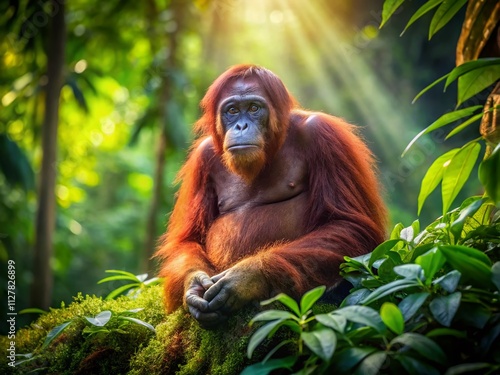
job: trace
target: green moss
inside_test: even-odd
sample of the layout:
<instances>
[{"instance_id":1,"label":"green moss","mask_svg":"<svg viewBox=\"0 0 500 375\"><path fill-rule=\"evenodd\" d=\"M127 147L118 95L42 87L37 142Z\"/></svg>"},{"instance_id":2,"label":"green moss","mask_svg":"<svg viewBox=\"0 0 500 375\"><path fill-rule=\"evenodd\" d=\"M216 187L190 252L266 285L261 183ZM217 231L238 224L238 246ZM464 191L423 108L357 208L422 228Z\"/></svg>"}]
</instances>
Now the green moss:
<instances>
[{"instance_id":1,"label":"green moss","mask_svg":"<svg viewBox=\"0 0 500 375\"><path fill-rule=\"evenodd\" d=\"M40 374L129 374L133 375L148 374L212 374L216 375L237 374L245 367L262 359L266 353L290 334L290 330L281 330L271 339L257 349L252 359L246 358L246 350L249 339L255 328L249 327L248 323L255 314L256 310L245 311L229 320L223 327L212 330L206 330L200 327L197 322L181 309L166 317L164 311L161 285L146 288L134 299L126 297L108 301L98 297L78 295L72 304L51 311L43 315L28 327L19 330L16 336L16 353L21 354L32 353L34 357L33 361L26 362L13 369L7 365L5 355L0 360L0 374L24 374L31 371ZM84 328L90 326L83 317L92 317L107 309L116 313L137 308L144 308L135 317L154 326L157 334L140 325L131 323L121 327L119 321L110 321L106 326L110 333L84 334ZM69 320L73 322L47 348L41 349L49 332L55 327ZM0 337L0 348L5 352L9 344L7 337Z\"/></svg>"}]
</instances>

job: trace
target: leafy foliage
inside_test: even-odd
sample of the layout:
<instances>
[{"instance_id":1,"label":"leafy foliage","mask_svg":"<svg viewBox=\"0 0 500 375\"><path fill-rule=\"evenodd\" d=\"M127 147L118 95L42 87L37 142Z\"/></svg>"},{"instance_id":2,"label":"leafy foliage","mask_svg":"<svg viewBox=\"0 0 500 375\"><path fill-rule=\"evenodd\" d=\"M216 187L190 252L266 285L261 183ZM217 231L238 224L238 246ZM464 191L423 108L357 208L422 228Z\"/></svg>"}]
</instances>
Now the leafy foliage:
<instances>
[{"instance_id":1,"label":"leafy foliage","mask_svg":"<svg viewBox=\"0 0 500 375\"><path fill-rule=\"evenodd\" d=\"M283 344L295 344L298 348L296 354L279 359L270 359L275 351L271 351L264 361L246 369L245 374L267 374L277 368L287 369L296 374L324 373L387 374L399 373L418 374L457 374L479 372L489 375L500 371L500 217L496 211L500 196L499 145L479 165L479 178L486 191L485 196L468 198L456 209L450 209L459 192L470 177L481 151L482 136L438 157L428 170L423 180L418 201L418 214L431 192L442 183L443 215L421 231L418 219L410 226L396 225L389 238L370 253L356 258L345 257L340 274L353 284L353 288L339 308L326 314L308 314L301 318L304 311L297 310L296 303L281 295L279 300L293 311L288 316L268 311L256 320L268 322L252 336L250 353L267 337L271 337L279 326L290 327L297 337ZM458 79L458 106L500 78L500 59L481 59L462 64L424 89L416 99L440 82L445 81L445 88ZM419 8L403 31L425 14L437 7L429 28L429 39L437 33L468 1L429 0ZM416 136L409 144L403 154L423 135L462 119L467 118L448 134L448 139L484 116L482 105L455 110L442 116ZM381 26L394 14L404 1L385 0ZM303 350L302 345L307 339L311 343ZM319 336L325 340L318 346Z\"/></svg>"},{"instance_id":2,"label":"leafy foliage","mask_svg":"<svg viewBox=\"0 0 500 375\"><path fill-rule=\"evenodd\" d=\"M402 371L412 374L439 374L449 368L449 373L460 372L464 365L479 366L488 374L500 370L500 362L497 355L500 330L499 270L500 264L500 215L491 220L491 213L494 206L490 200L473 196L420 232L418 220L406 229L401 225L395 226L390 239L379 245L372 253L355 258L346 258L340 273L355 286L339 308L329 313L315 315L311 313L311 303L318 301L325 288L320 287L309 292L302 298L300 306L284 294L264 303L279 301L291 311L269 310L257 315L251 322L265 322L252 336L248 348L249 357L264 339L270 337L281 327L288 327L297 337L279 345L296 345L298 354L278 359L270 357L278 350L274 348L264 361L246 369L244 374L267 374L275 368L291 369L298 373L373 373L390 373Z\"/></svg>"},{"instance_id":3,"label":"leafy foliage","mask_svg":"<svg viewBox=\"0 0 500 375\"><path fill-rule=\"evenodd\" d=\"M113 281L122 280L132 281L132 283L127 284L117 288L109 293L105 299L111 299L115 298L124 292L128 291L127 295L132 296L140 292L143 288L160 283L160 279L158 277L154 277L150 279L147 279L148 274L135 275L131 273L126 271L116 270L107 270L104 272L116 274L113 276L107 277L99 281L98 284L109 282Z\"/></svg>"}]
</instances>

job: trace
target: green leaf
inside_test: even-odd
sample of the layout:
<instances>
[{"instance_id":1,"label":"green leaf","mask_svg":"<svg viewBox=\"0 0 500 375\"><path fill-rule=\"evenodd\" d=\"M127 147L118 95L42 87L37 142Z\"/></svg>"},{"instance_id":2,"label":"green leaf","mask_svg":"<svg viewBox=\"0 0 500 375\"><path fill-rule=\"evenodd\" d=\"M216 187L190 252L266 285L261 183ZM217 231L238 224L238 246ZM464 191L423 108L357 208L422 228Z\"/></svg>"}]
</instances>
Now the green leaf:
<instances>
[{"instance_id":1,"label":"green leaf","mask_svg":"<svg viewBox=\"0 0 500 375\"><path fill-rule=\"evenodd\" d=\"M291 310L299 317L301 317L301 313L300 312L299 307L296 301L287 295L283 293L281 293L270 299L261 302L260 304L264 306L272 303L276 301L280 302Z\"/></svg>"},{"instance_id":2,"label":"green leaf","mask_svg":"<svg viewBox=\"0 0 500 375\"><path fill-rule=\"evenodd\" d=\"M295 363L298 357L292 356L278 359L273 359L263 362L257 363L245 368L240 375L268 375L273 371L279 369L287 369L291 370L292 367Z\"/></svg>"},{"instance_id":3,"label":"green leaf","mask_svg":"<svg viewBox=\"0 0 500 375\"><path fill-rule=\"evenodd\" d=\"M138 281L136 276L130 277L131 276L119 275L114 275L116 276L112 276L104 278L98 281L97 284L101 284L107 282L119 280L130 280L136 282Z\"/></svg>"},{"instance_id":4,"label":"green leaf","mask_svg":"<svg viewBox=\"0 0 500 375\"><path fill-rule=\"evenodd\" d=\"M334 313L329 313L331 314L321 314L315 315L315 319L320 323L337 331L341 333L344 333L347 321L345 317Z\"/></svg>"},{"instance_id":5,"label":"green leaf","mask_svg":"<svg viewBox=\"0 0 500 375\"><path fill-rule=\"evenodd\" d=\"M106 273L114 273L126 276L133 278L134 278L134 281L139 281L136 276L132 273L127 271L119 270L105 270Z\"/></svg>"},{"instance_id":6,"label":"green leaf","mask_svg":"<svg viewBox=\"0 0 500 375\"><path fill-rule=\"evenodd\" d=\"M378 374L385 361L387 357L387 353L384 351L380 351L370 355L363 360L353 373L356 375L374 375Z\"/></svg>"},{"instance_id":7,"label":"green leaf","mask_svg":"<svg viewBox=\"0 0 500 375\"><path fill-rule=\"evenodd\" d=\"M352 369L356 366L365 358L369 355L375 352L377 349L370 347L349 347L344 349L337 354L336 352L333 363L335 372L331 373L346 373Z\"/></svg>"},{"instance_id":8,"label":"green leaf","mask_svg":"<svg viewBox=\"0 0 500 375\"><path fill-rule=\"evenodd\" d=\"M498 262L497 262L493 265L491 270L492 272L492 281L499 291L500 291L500 261Z\"/></svg>"},{"instance_id":9,"label":"green leaf","mask_svg":"<svg viewBox=\"0 0 500 375\"><path fill-rule=\"evenodd\" d=\"M21 309L23 310L19 311L19 314L27 314L31 313L40 314L42 315L47 313L48 312L44 310L39 308L27 308L25 309Z\"/></svg>"},{"instance_id":10,"label":"green leaf","mask_svg":"<svg viewBox=\"0 0 500 375\"><path fill-rule=\"evenodd\" d=\"M394 272L399 275L404 277L406 279L413 279L411 280L419 279L423 279L424 275L423 270L421 266L417 264L402 264L404 265L399 265L394 267Z\"/></svg>"},{"instance_id":11,"label":"green leaf","mask_svg":"<svg viewBox=\"0 0 500 375\"><path fill-rule=\"evenodd\" d=\"M131 314L135 314L145 309L143 308L137 308L133 309L125 310L119 313L115 313L115 316L127 316Z\"/></svg>"},{"instance_id":12,"label":"green leaf","mask_svg":"<svg viewBox=\"0 0 500 375\"><path fill-rule=\"evenodd\" d=\"M459 238L462 232L466 219L474 215L479 209L488 199L485 198L475 200L469 205L460 211L460 215L451 225L450 229L453 234L456 238Z\"/></svg>"},{"instance_id":13,"label":"green leaf","mask_svg":"<svg viewBox=\"0 0 500 375\"><path fill-rule=\"evenodd\" d=\"M290 319L297 320L298 318L293 314L287 311L277 310L268 310L262 312L258 314L251 320L250 324L253 324L254 322L261 321L268 321L280 319Z\"/></svg>"},{"instance_id":14,"label":"green leaf","mask_svg":"<svg viewBox=\"0 0 500 375\"><path fill-rule=\"evenodd\" d=\"M383 4L382 17L382 21L380 27L381 29L384 25L405 0L385 0Z\"/></svg>"},{"instance_id":15,"label":"green leaf","mask_svg":"<svg viewBox=\"0 0 500 375\"><path fill-rule=\"evenodd\" d=\"M335 314L339 314L344 316L348 320L357 323L365 325L374 329L379 332L385 332L386 328L382 321L380 316L377 311L369 307L355 305L357 306L350 306L344 307L335 311Z\"/></svg>"},{"instance_id":16,"label":"green leaf","mask_svg":"<svg viewBox=\"0 0 500 375\"><path fill-rule=\"evenodd\" d=\"M143 326L156 333L155 328L150 324L146 322L136 318L125 316L119 316L118 319L129 321L139 325Z\"/></svg>"},{"instance_id":17,"label":"green leaf","mask_svg":"<svg viewBox=\"0 0 500 375\"><path fill-rule=\"evenodd\" d=\"M367 297L360 302L363 304L368 304L373 302L381 298L394 293L401 290L413 287L420 286L419 281L408 279L403 279L399 280L396 280L380 287L375 290Z\"/></svg>"},{"instance_id":18,"label":"green leaf","mask_svg":"<svg viewBox=\"0 0 500 375\"><path fill-rule=\"evenodd\" d=\"M437 284L441 286L443 289L449 293L451 293L455 291L458 285L461 276L460 272L456 270L451 271L445 275L433 281L433 284Z\"/></svg>"},{"instance_id":19,"label":"green leaf","mask_svg":"<svg viewBox=\"0 0 500 375\"><path fill-rule=\"evenodd\" d=\"M463 331L454 329L446 328L436 328L426 333L426 336L430 338L431 337L447 336L451 336L459 338L465 338L467 337L467 333Z\"/></svg>"},{"instance_id":20,"label":"green leaf","mask_svg":"<svg viewBox=\"0 0 500 375\"><path fill-rule=\"evenodd\" d=\"M473 116L456 127L445 137L445 141L446 140L462 131L463 130L473 123L479 120L483 117L484 113L480 113L478 114Z\"/></svg>"},{"instance_id":21,"label":"green leaf","mask_svg":"<svg viewBox=\"0 0 500 375\"><path fill-rule=\"evenodd\" d=\"M457 311L460 304L461 298L461 292L456 292L447 296L441 296L433 299L429 305L429 308L432 314L436 321L445 326L449 327Z\"/></svg>"},{"instance_id":22,"label":"green leaf","mask_svg":"<svg viewBox=\"0 0 500 375\"><path fill-rule=\"evenodd\" d=\"M406 227L401 231L400 236L401 239L407 242L411 242L414 238L415 234L412 226L408 226L410 227Z\"/></svg>"},{"instance_id":23,"label":"green leaf","mask_svg":"<svg viewBox=\"0 0 500 375\"><path fill-rule=\"evenodd\" d=\"M447 74L433 82L418 93L412 101L412 104L416 102L422 95L440 82L448 78L450 74L449 72L448 74Z\"/></svg>"},{"instance_id":24,"label":"green leaf","mask_svg":"<svg viewBox=\"0 0 500 375\"><path fill-rule=\"evenodd\" d=\"M479 179L484 187L488 196L497 204L500 202L500 144L498 144L490 155L486 159L482 161L479 167Z\"/></svg>"},{"instance_id":25,"label":"green leaf","mask_svg":"<svg viewBox=\"0 0 500 375\"><path fill-rule=\"evenodd\" d=\"M323 286L319 286L305 293L300 302L301 315L302 313L303 317L321 297L324 293L327 287Z\"/></svg>"},{"instance_id":26,"label":"green leaf","mask_svg":"<svg viewBox=\"0 0 500 375\"><path fill-rule=\"evenodd\" d=\"M500 79L500 64L497 64L476 69L459 77L458 82L458 95L457 106L458 106L468 99L485 89Z\"/></svg>"},{"instance_id":27,"label":"green leaf","mask_svg":"<svg viewBox=\"0 0 500 375\"><path fill-rule=\"evenodd\" d=\"M460 149L459 148L455 148L438 157L432 164L428 169L422 181L419 195L418 200L418 215L420 215L421 210L426 199L438 185L441 181L444 173L445 167L451 160Z\"/></svg>"},{"instance_id":28,"label":"green leaf","mask_svg":"<svg viewBox=\"0 0 500 375\"><path fill-rule=\"evenodd\" d=\"M443 245L438 248L443 254L449 264L462 274L462 278L464 282L482 288L490 288L491 286L492 273L490 267L485 261L484 257L489 260L485 254L477 250L468 248L463 246L453 245ZM472 249L475 252L471 252Z\"/></svg>"},{"instance_id":29,"label":"green leaf","mask_svg":"<svg viewBox=\"0 0 500 375\"><path fill-rule=\"evenodd\" d=\"M347 306L360 304L361 300L362 300L368 296L371 292L369 289L365 288L361 289L359 289L353 292L348 295L347 296L342 303L342 306Z\"/></svg>"},{"instance_id":30,"label":"green leaf","mask_svg":"<svg viewBox=\"0 0 500 375\"><path fill-rule=\"evenodd\" d=\"M402 230L403 228L404 230L404 225L401 223L397 223L391 232L390 239L391 240L395 239L400 240L400 234Z\"/></svg>"},{"instance_id":31,"label":"green leaf","mask_svg":"<svg viewBox=\"0 0 500 375\"><path fill-rule=\"evenodd\" d=\"M400 362L403 367L406 371L407 374L412 375L419 375L423 374L428 375L440 375L439 371L435 368L424 362L418 359L405 355L400 355L396 356L396 360Z\"/></svg>"},{"instance_id":32,"label":"green leaf","mask_svg":"<svg viewBox=\"0 0 500 375\"><path fill-rule=\"evenodd\" d=\"M414 350L421 355L426 358L441 364L446 363L446 356L442 349L435 342L424 335L412 332L408 332L394 338L390 343L391 348L395 344L400 344L408 347Z\"/></svg>"},{"instance_id":33,"label":"green leaf","mask_svg":"<svg viewBox=\"0 0 500 375\"><path fill-rule=\"evenodd\" d=\"M105 310L100 313L93 318L89 317L85 317L86 320L93 325L99 327L101 327L107 324L111 318L112 314L112 312L108 310Z\"/></svg>"},{"instance_id":34,"label":"green leaf","mask_svg":"<svg viewBox=\"0 0 500 375\"><path fill-rule=\"evenodd\" d=\"M410 294L401 301L398 306L404 318L405 322L412 318L415 314L420 308L426 300L431 293L426 292L421 293L414 293Z\"/></svg>"},{"instance_id":35,"label":"green leaf","mask_svg":"<svg viewBox=\"0 0 500 375\"><path fill-rule=\"evenodd\" d=\"M382 243L375 248L372 252L369 260L368 267L372 267L373 263L378 260L383 258L388 251L389 251L397 244L402 240L399 239L391 239L393 240L388 240Z\"/></svg>"},{"instance_id":36,"label":"green leaf","mask_svg":"<svg viewBox=\"0 0 500 375\"><path fill-rule=\"evenodd\" d=\"M382 320L389 329L395 333L399 335L403 333L404 329L404 321L402 313L396 305L390 302L386 302L381 306L380 315Z\"/></svg>"},{"instance_id":37,"label":"green leaf","mask_svg":"<svg viewBox=\"0 0 500 375\"><path fill-rule=\"evenodd\" d=\"M446 254L450 254L454 252L456 254L462 254L469 257L473 258L483 263L488 266L492 265L490 258L483 252L479 250L470 247L459 245L440 245L439 248L442 251L447 251L445 255L448 261L448 257Z\"/></svg>"},{"instance_id":38,"label":"green leaf","mask_svg":"<svg viewBox=\"0 0 500 375\"><path fill-rule=\"evenodd\" d=\"M492 373L486 370L491 368L492 364L484 362L477 362L475 363L466 363L458 365L451 367L446 371L446 375L457 375L461 374L480 373L487 374ZM483 370L480 372L478 371Z\"/></svg>"},{"instance_id":39,"label":"green leaf","mask_svg":"<svg viewBox=\"0 0 500 375\"><path fill-rule=\"evenodd\" d=\"M72 321L71 320L69 321L64 323L54 328L48 333L46 338L42 346L42 350L43 349L47 348L50 343L59 336L60 336L63 331L70 325Z\"/></svg>"},{"instance_id":40,"label":"green leaf","mask_svg":"<svg viewBox=\"0 0 500 375\"><path fill-rule=\"evenodd\" d=\"M248 358L251 358L254 351L259 344L276 328L283 323L284 319L279 319L266 324L258 329L251 337L248 344L247 350L247 354Z\"/></svg>"},{"instance_id":41,"label":"green leaf","mask_svg":"<svg viewBox=\"0 0 500 375\"><path fill-rule=\"evenodd\" d=\"M434 34L447 24L450 20L467 2L467 0L444 0L435 13L431 21L429 32L429 41Z\"/></svg>"},{"instance_id":42,"label":"green leaf","mask_svg":"<svg viewBox=\"0 0 500 375\"><path fill-rule=\"evenodd\" d=\"M426 277L426 283L428 286L431 282L434 276L441 268L445 264L445 259L443 255L438 251L436 247L421 255L416 258L415 262L420 265L423 269Z\"/></svg>"},{"instance_id":43,"label":"green leaf","mask_svg":"<svg viewBox=\"0 0 500 375\"><path fill-rule=\"evenodd\" d=\"M480 105L469 107L446 113L440 117L434 122L415 136L406 147L403 153L402 158L411 147L421 136L431 132L456 121L462 118L470 116L474 114L478 110L484 107Z\"/></svg>"},{"instance_id":44,"label":"green leaf","mask_svg":"<svg viewBox=\"0 0 500 375\"><path fill-rule=\"evenodd\" d=\"M306 332L302 332L301 337L305 344L310 350L324 361L326 362L331 359L336 348L337 338L334 332L329 328L324 328Z\"/></svg>"},{"instance_id":45,"label":"green leaf","mask_svg":"<svg viewBox=\"0 0 500 375\"><path fill-rule=\"evenodd\" d=\"M442 187L443 211L444 216L469 177L479 155L482 146L476 142L472 142L460 149L453 157L450 162L446 167L443 174Z\"/></svg>"},{"instance_id":46,"label":"green leaf","mask_svg":"<svg viewBox=\"0 0 500 375\"><path fill-rule=\"evenodd\" d=\"M125 291L130 289L139 287L140 285L140 283L130 283L132 284L127 284L120 287L114 290L107 295L105 299L108 300L114 299Z\"/></svg>"},{"instance_id":47,"label":"green leaf","mask_svg":"<svg viewBox=\"0 0 500 375\"><path fill-rule=\"evenodd\" d=\"M417 20L434 8L443 2L443 0L429 0L420 7L414 14L410 19L406 26L401 34L401 35Z\"/></svg>"},{"instance_id":48,"label":"green leaf","mask_svg":"<svg viewBox=\"0 0 500 375\"><path fill-rule=\"evenodd\" d=\"M489 66L500 65L500 58L482 58L480 59L474 60L466 62L453 69L449 74L446 81L445 85L445 89L454 81L459 78L459 77L475 70L484 68Z\"/></svg>"}]
</instances>

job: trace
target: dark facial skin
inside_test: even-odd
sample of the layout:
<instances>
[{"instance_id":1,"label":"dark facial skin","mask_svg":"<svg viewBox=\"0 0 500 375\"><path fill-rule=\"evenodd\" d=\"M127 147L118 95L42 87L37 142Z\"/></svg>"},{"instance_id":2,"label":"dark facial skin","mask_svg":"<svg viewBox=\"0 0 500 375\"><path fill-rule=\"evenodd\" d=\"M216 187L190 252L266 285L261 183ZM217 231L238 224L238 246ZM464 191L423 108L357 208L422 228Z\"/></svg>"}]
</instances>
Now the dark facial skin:
<instances>
[{"instance_id":1,"label":"dark facial skin","mask_svg":"<svg viewBox=\"0 0 500 375\"><path fill-rule=\"evenodd\" d=\"M227 95L225 95L219 106L219 112L225 133L224 150L232 154L238 155L264 148L266 127L269 116L269 112L266 99L256 83L244 80L237 80L229 89Z\"/></svg>"}]
</instances>

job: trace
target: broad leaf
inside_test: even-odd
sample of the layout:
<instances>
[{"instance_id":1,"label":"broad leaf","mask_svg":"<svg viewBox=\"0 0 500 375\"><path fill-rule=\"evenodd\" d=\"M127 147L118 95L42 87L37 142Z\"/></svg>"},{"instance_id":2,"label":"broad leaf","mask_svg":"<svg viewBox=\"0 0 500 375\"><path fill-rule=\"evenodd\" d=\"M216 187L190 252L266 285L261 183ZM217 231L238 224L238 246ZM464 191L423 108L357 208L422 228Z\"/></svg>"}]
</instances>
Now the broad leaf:
<instances>
[{"instance_id":1,"label":"broad leaf","mask_svg":"<svg viewBox=\"0 0 500 375\"><path fill-rule=\"evenodd\" d=\"M369 304L381 298L394 293L398 291L414 287L420 286L418 281L410 279L403 279L401 280L396 280L380 287L375 290L367 297L360 302L363 304Z\"/></svg>"},{"instance_id":2,"label":"broad leaf","mask_svg":"<svg viewBox=\"0 0 500 375\"><path fill-rule=\"evenodd\" d=\"M375 248L372 252L369 260L368 267L372 267L373 263L378 260L383 258L388 251L389 251L397 244L402 240L399 239L391 239L393 240L388 240L382 243Z\"/></svg>"},{"instance_id":3,"label":"broad leaf","mask_svg":"<svg viewBox=\"0 0 500 375\"><path fill-rule=\"evenodd\" d=\"M365 288L361 289L359 289L353 292L346 296L346 297L342 303L342 307L347 306L356 305L360 304L362 300L366 298L371 292L369 289Z\"/></svg>"},{"instance_id":4,"label":"broad leaf","mask_svg":"<svg viewBox=\"0 0 500 375\"><path fill-rule=\"evenodd\" d=\"M394 267L394 272L399 275L404 277L406 279L423 279L424 277L424 273L422 267L418 264L402 264L404 265L399 265Z\"/></svg>"},{"instance_id":5,"label":"broad leaf","mask_svg":"<svg viewBox=\"0 0 500 375\"><path fill-rule=\"evenodd\" d=\"M299 317L301 316L300 312L299 307L296 301L287 295L283 293L281 293L270 299L261 302L261 305L267 305L272 303L276 301L280 302L291 310Z\"/></svg>"},{"instance_id":6,"label":"broad leaf","mask_svg":"<svg viewBox=\"0 0 500 375\"><path fill-rule=\"evenodd\" d=\"M254 322L261 321L268 321L282 319L293 319L297 320L298 318L293 314L287 311L277 310L268 310L262 312L258 314L252 319L250 323L253 324Z\"/></svg>"},{"instance_id":7,"label":"broad leaf","mask_svg":"<svg viewBox=\"0 0 500 375\"><path fill-rule=\"evenodd\" d=\"M248 344L247 350L247 354L248 358L251 358L254 351L259 344L276 328L286 319L279 319L281 320L276 320L266 324L258 329L251 337Z\"/></svg>"},{"instance_id":8,"label":"broad leaf","mask_svg":"<svg viewBox=\"0 0 500 375\"><path fill-rule=\"evenodd\" d=\"M466 207L460 211L460 215L451 225L450 229L453 234L456 238L459 238L462 232L466 219L474 215L479 209L488 199L483 198L475 200L470 204Z\"/></svg>"},{"instance_id":9,"label":"broad leaf","mask_svg":"<svg viewBox=\"0 0 500 375\"><path fill-rule=\"evenodd\" d=\"M445 264L445 259L443 255L438 251L436 247L421 255L416 258L415 262L420 265L423 269L426 277L426 283L428 286L431 282L434 276L441 268Z\"/></svg>"},{"instance_id":10,"label":"broad leaf","mask_svg":"<svg viewBox=\"0 0 500 375\"><path fill-rule=\"evenodd\" d=\"M139 319L131 317L125 316L120 316L119 319L126 320L142 326L147 328L153 332L155 332L156 334L155 328L150 324Z\"/></svg>"},{"instance_id":11,"label":"broad leaf","mask_svg":"<svg viewBox=\"0 0 500 375\"><path fill-rule=\"evenodd\" d=\"M420 308L426 300L431 293L426 292L421 293L414 293L410 294L401 301L398 306L404 318L405 322L412 318L415 314Z\"/></svg>"},{"instance_id":12,"label":"broad leaf","mask_svg":"<svg viewBox=\"0 0 500 375\"><path fill-rule=\"evenodd\" d=\"M335 311L335 314L343 315L346 319L350 321L368 326L374 329L379 332L385 332L386 330L385 326L382 321L377 311L369 307L363 306L349 306L341 308Z\"/></svg>"},{"instance_id":13,"label":"broad leaf","mask_svg":"<svg viewBox=\"0 0 500 375\"><path fill-rule=\"evenodd\" d=\"M413 357L401 354L396 357L396 360L400 362L407 374L412 375L423 375L421 374L430 375L438 375L441 373L437 369L422 361L418 359L413 358Z\"/></svg>"},{"instance_id":14,"label":"broad leaf","mask_svg":"<svg viewBox=\"0 0 500 375\"><path fill-rule=\"evenodd\" d=\"M462 118L470 116L474 114L478 110L484 107L480 105L477 105L450 112L443 115L430 125L415 136L406 147L402 155L403 157L411 147L421 136L431 132L456 121Z\"/></svg>"},{"instance_id":15,"label":"broad leaf","mask_svg":"<svg viewBox=\"0 0 500 375\"><path fill-rule=\"evenodd\" d=\"M393 346L395 344L399 344L407 346L414 350L424 357L430 360L440 363L446 363L446 356L442 349L432 340L425 336L417 333L412 332L408 332L396 337L390 342L390 346Z\"/></svg>"},{"instance_id":16,"label":"broad leaf","mask_svg":"<svg viewBox=\"0 0 500 375\"><path fill-rule=\"evenodd\" d=\"M336 348L337 338L334 332L329 328L321 328L323 329L314 330L310 332L302 332L301 337L305 344L310 350L324 361L326 362L330 360Z\"/></svg>"},{"instance_id":17,"label":"broad leaf","mask_svg":"<svg viewBox=\"0 0 500 375\"><path fill-rule=\"evenodd\" d=\"M489 157L482 161L479 167L479 178L487 193L490 198L496 203L500 203L500 144L495 147L493 152L489 156Z\"/></svg>"},{"instance_id":18,"label":"broad leaf","mask_svg":"<svg viewBox=\"0 0 500 375\"><path fill-rule=\"evenodd\" d=\"M492 265L492 263L490 259L484 252L470 247L458 245L440 245L439 248L442 251L446 251L445 255L448 261L452 258L454 254L462 254L468 257L470 257L483 263L488 267Z\"/></svg>"},{"instance_id":19,"label":"broad leaf","mask_svg":"<svg viewBox=\"0 0 500 375\"><path fill-rule=\"evenodd\" d=\"M464 253L457 251L457 246L453 246L440 246L439 249L443 254L449 264L462 274L463 283L469 283L472 285L482 288L491 288L492 273L490 267L483 262L474 257L469 256Z\"/></svg>"},{"instance_id":20,"label":"broad leaf","mask_svg":"<svg viewBox=\"0 0 500 375\"><path fill-rule=\"evenodd\" d=\"M461 298L461 292L456 292L447 296L441 296L433 299L429 305L429 308L432 314L436 321L445 326L449 327L457 311L460 304Z\"/></svg>"},{"instance_id":21,"label":"broad leaf","mask_svg":"<svg viewBox=\"0 0 500 375\"><path fill-rule=\"evenodd\" d=\"M475 363L466 363L458 365L451 367L446 371L446 375L450 375L469 374L474 373L479 374L477 373L485 374L492 373L488 369L492 370L492 364L485 362L477 362Z\"/></svg>"},{"instance_id":22,"label":"broad leaf","mask_svg":"<svg viewBox=\"0 0 500 375\"><path fill-rule=\"evenodd\" d=\"M42 349L44 349L55 339L59 336L60 336L63 331L67 328L72 321L68 321L52 329L48 334L42 346Z\"/></svg>"},{"instance_id":23,"label":"broad leaf","mask_svg":"<svg viewBox=\"0 0 500 375\"><path fill-rule=\"evenodd\" d=\"M333 361L335 373L346 373L352 369L356 366L365 358L369 355L375 352L378 349L368 346L362 347L349 347L335 354L334 361Z\"/></svg>"},{"instance_id":24,"label":"broad leaf","mask_svg":"<svg viewBox=\"0 0 500 375\"><path fill-rule=\"evenodd\" d=\"M412 16L401 34L402 35L408 28L410 26L417 20L434 8L443 2L443 0L430 0L426 2L425 2Z\"/></svg>"},{"instance_id":25,"label":"broad leaf","mask_svg":"<svg viewBox=\"0 0 500 375\"><path fill-rule=\"evenodd\" d=\"M469 177L480 153L481 145L476 142L472 142L460 149L453 157L450 162L446 167L443 174L442 187L443 211L443 216L447 212L451 205Z\"/></svg>"},{"instance_id":26,"label":"broad leaf","mask_svg":"<svg viewBox=\"0 0 500 375\"><path fill-rule=\"evenodd\" d=\"M422 181L419 195L418 200L418 215L420 215L421 210L426 199L438 185L441 181L444 173L445 166L449 164L453 156L461 149L457 148L449 151L437 158L428 169Z\"/></svg>"},{"instance_id":27,"label":"broad leaf","mask_svg":"<svg viewBox=\"0 0 500 375\"><path fill-rule=\"evenodd\" d=\"M399 224L396 224L391 232L390 239L400 239L400 232L404 229L404 225L401 223L397 223Z\"/></svg>"},{"instance_id":28,"label":"broad leaf","mask_svg":"<svg viewBox=\"0 0 500 375\"><path fill-rule=\"evenodd\" d=\"M385 302L381 307L380 314L381 318L384 323L390 330L399 335L403 333L404 329L404 321L402 313L396 305L390 302Z\"/></svg>"},{"instance_id":29,"label":"broad leaf","mask_svg":"<svg viewBox=\"0 0 500 375\"><path fill-rule=\"evenodd\" d=\"M483 58L475 60L466 62L458 66L451 71L448 76L445 85L445 89L454 81L460 77L466 74L475 70L480 70L486 67L492 66L500 64L500 58Z\"/></svg>"},{"instance_id":30,"label":"broad leaf","mask_svg":"<svg viewBox=\"0 0 500 375\"><path fill-rule=\"evenodd\" d=\"M384 351L380 351L370 355L363 360L353 373L356 375L374 375L378 374L385 361L387 357L387 353Z\"/></svg>"},{"instance_id":31,"label":"broad leaf","mask_svg":"<svg viewBox=\"0 0 500 375\"><path fill-rule=\"evenodd\" d=\"M493 265L491 270L492 272L492 281L495 285L498 290L500 291L500 261L498 262L497 262Z\"/></svg>"},{"instance_id":32,"label":"broad leaf","mask_svg":"<svg viewBox=\"0 0 500 375\"><path fill-rule=\"evenodd\" d=\"M451 293L455 291L458 285L461 276L460 272L456 270L451 271L445 275L433 281L433 284L437 284L441 286L443 289L449 293Z\"/></svg>"},{"instance_id":33,"label":"broad leaf","mask_svg":"<svg viewBox=\"0 0 500 375\"><path fill-rule=\"evenodd\" d=\"M86 320L93 325L98 327L102 327L108 323L111 318L112 314L112 312L108 310L104 311L103 311L97 315L93 318L89 317L85 317Z\"/></svg>"},{"instance_id":34,"label":"broad leaf","mask_svg":"<svg viewBox=\"0 0 500 375\"><path fill-rule=\"evenodd\" d=\"M304 294L300 302L300 307L301 313L302 315L306 315L307 313L311 308L321 297L324 293L327 287L323 286L319 286L311 290Z\"/></svg>"},{"instance_id":35,"label":"broad leaf","mask_svg":"<svg viewBox=\"0 0 500 375\"><path fill-rule=\"evenodd\" d=\"M433 35L448 23L451 19L467 2L467 0L444 0L435 13L431 21L429 29L429 39L431 39Z\"/></svg>"},{"instance_id":36,"label":"broad leaf","mask_svg":"<svg viewBox=\"0 0 500 375\"><path fill-rule=\"evenodd\" d=\"M337 331L341 333L343 333L345 330L346 325L347 321L345 317L343 315L339 315L334 313L329 313L331 314L321 314L315 315L315 319L320 323Z\"/></svg>"},{"instance_id":37,"label":"broad leaf","mask_svg":"<svg viewBox=\"0 0 500 375\"><path fill-rule=\"evenodd\" d=\"M382 17L382 21L380 27L381 28L388 20L400 6L404 1L405 0L385 0L383 4Z\"/></svg>"},{"instance_id":38,"label":"broad leaf","mask_svg":"<svg viewBox=\"0 0 500 375\"><path fill-rule=\"evenodd\" d=\"M484 113L480 113L480 114L475 115L470 118L457 126L445 137L445 141L446 140L462 131L470 125L479 120L483 117Z\"/></svg>"},{"instance_id":39,"label":"broad leaf","mask_svg":"<svg viewBox=\"0 0 500 375\"><path fill-rule=\"evenodd\" d=\"M458 78L458 95L457 106L458 106L470 98L488 87L500 79L500 64L497 64L476 69Z\"/></svg>"},{"instance_id":40,"label":"broad leaf","mask_svg":"<svg viewBox=\"0 0 500 375\"><path fill-rule=\"evenodd\" d=\"M272 371L285 368L290 370L295 363L298 357L292 356L278 359L271 359L267 361L254 364L244 369L241 373L241 375L269 375Z\"/></svg>"}]
</instances>

